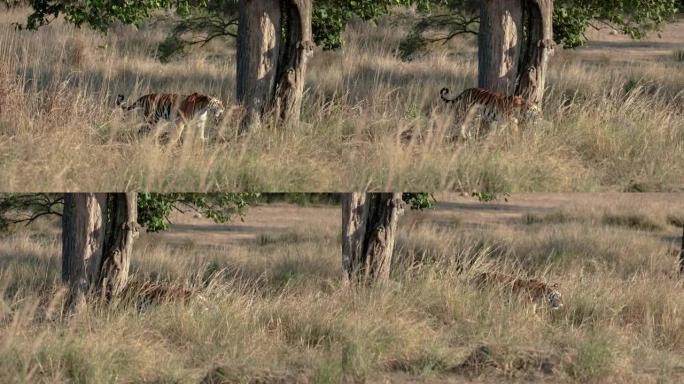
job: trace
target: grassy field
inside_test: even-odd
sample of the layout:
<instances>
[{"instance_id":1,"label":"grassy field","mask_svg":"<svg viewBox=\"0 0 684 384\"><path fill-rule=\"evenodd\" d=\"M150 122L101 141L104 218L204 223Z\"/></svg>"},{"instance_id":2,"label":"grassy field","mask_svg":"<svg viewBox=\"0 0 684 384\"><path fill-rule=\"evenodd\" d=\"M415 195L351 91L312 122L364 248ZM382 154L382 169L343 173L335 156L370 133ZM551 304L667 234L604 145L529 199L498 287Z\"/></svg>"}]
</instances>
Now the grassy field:
<instances>
[{"instance_id":1,"label":"grassy field","mask_svg":"<svg viewBox=\"0 0 684 384\"><path fill-rule=\"evenodd\" d=\"M401 218L395 270L390 284L351 292L340 285L339 206L296 206L280 203L249 208L243 221L220 225L189 215L176 216L171 231L159 234L142 234L134 248L133 282L157 278L169 293L153 302L134 288L121 301L109 307L95 305L77 317L66 320L59 315L65 293L59 281L59 228L56 221L44 220L1 237L0 248L0 383L46 382L105 383L116 382L175 383L418 383L494 383L506 379L516 382L621 383L680 383L684 378L684 282L675 272L681 229L668 224L669 218L684 216L684 199L681 194L607 194L554 194L512 195L507 202L485 203L452 195L439 195L437 209L410 213ZM558 311L536 310L526 299L496 286L480 287L472 283L473 272L498 271L558 283L566 305ZM183 288L195 288L189 296L177 294ZM463 260L476 260L472 267L463 268Z\"/></svg>"},{"instance_id":2,"label":"grassy field","mask_svg":"<svg viewBox=\"0 0 684 384\"><path fill-rule=\"evenodd\" d=\"M475 40L464 38L408 62L399 61L397 51L405 26L356 24L347 28L345 49L334 52L316 52L309 68L302 123L290 128L268 126L240 141L234 137L238 121L230 117L213 133L221 139L205 145L189 139L181 146L159 146L152 137L137 138L135 119L116 110L113 102L119 92L132 99L149 92L207 93L234 105L235 54L232 42L216 43L164 65L156 59L158 46L169 26L160 21L138 29L115 27L105 36L86 29L78 30L58 20L37 32L16 31L10 23L24 20L26 11L11 11L0 15L0 185L5 191L50 190L111 190L132 189L163 190L344 191L370 188L376 190L603 191L641 190L650 191L680 191L684 185L684 61L684 21L667 27L662 37L636 42L606 34L596 34L590 46L580 51L558 51L551 61L544 120L514 135L504 129L479 140L462 143L450 142L452 116L439 109L438 89L446 86L456 90L475 85L476 63ZM413 140L401 140L401 133L412 129Z\"/></svg>"}]
</instances>

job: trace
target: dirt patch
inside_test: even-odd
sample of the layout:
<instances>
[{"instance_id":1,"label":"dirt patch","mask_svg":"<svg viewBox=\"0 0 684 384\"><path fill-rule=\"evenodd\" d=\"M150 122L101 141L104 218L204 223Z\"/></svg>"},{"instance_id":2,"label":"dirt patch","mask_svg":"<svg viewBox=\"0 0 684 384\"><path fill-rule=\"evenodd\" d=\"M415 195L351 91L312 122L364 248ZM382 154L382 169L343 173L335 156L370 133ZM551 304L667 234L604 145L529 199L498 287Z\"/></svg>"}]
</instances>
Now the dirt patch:
<instances>
[{"instance_id":1,"label":"dirt patch","mask_svg":"<svg viewBox=\"0 0 684 384\"><path fill-rule=\"evenodd\" d=\"M474 198L452 193L436 194L437 203L435 208L421 212L408 212L406 216L415 221L430 221L439 224L451 225L455 222L465 226L482 225L504 225L519 224L524 222L527 214L545 215L560 211L582 215L594 212L607 212L624 209L635 211L639 210L654 215L662 214L663 220L668 215L672 215L677 212L684 214L684 195L680 193L611 193L544 193L514 194L503 199L487 203L480 202Z\"/></svg>"},{"instance_id":2,"label":"dirt patch","mask_svg":"<svg viewBox=\"0 0 684 384\"><path fill-rule=\"evenodd\" d=\"M652 32L645 39L635 40L625 35L606 28L598 31L590 29L588 33L589 40L585 46L575 50L576 54L585 59L620 61L671 61L675 51L684 50L684 20L675 23L667 24L661 32Z\"/></svg>"},{"instance_id":3,"label":"dirt patch","mask_svg":"<svg viewBox=\"0 0 684 384\"><path fill-rule=\"evenodd\" d=\"M294 231L305 233L316 233L335 227L339 227L341 211L339 207L332 206L302 207L290 204L275 203L248 208L244 216L224 224L218 224L209 219L193 213L174 213L171 217L171 224L169 230L156 234L149 234L149 236L171 244L184 244L189 242L206 245L230 245L254 243L260 239L283 236Z\"/></svg>"}]
</instances>

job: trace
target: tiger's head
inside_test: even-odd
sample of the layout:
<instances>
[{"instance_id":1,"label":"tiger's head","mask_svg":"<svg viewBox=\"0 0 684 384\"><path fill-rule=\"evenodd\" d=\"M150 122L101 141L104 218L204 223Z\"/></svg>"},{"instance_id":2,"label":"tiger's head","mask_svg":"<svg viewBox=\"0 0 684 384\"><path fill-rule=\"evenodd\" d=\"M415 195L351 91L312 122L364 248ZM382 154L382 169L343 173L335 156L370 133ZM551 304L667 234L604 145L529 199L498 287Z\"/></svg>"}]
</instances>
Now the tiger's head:
<instances>
[{"instance_id":1,"label":"tiger's head","mask_svg":"<svg viewBox=\"0 0 684 384\"><path fill-rule=\"evenodd\" d=\"M214 117L214 121L216 124L220 123L225 113L225 109L222 102L216 98L210 97L209 99L208 110Z\"/></svg>"},{"instance_id":2,"label":"tiger's head","mask_svg":"<svg viewBox=\"0 0 684 384\"><path fill-rule=\"evenodd\" d=\"M549 305L553 310L557 310L563 307L562 295L558 289L558 283L553 283L555 284L550 285L546 293L546 299Z\"/></svg>"},{"instance_id":3,"label":"tiger's head","mask_svg":"<svg viewBox=\"0 0 684 384\"><path fill-rule=\"evenodd\" d=\"M537 104L532 104L527 106L524 110L524 112L523 117L525 121L534 121L538 120L542 118L542 115L541 110Z\"/></svg>"}]
</instances>

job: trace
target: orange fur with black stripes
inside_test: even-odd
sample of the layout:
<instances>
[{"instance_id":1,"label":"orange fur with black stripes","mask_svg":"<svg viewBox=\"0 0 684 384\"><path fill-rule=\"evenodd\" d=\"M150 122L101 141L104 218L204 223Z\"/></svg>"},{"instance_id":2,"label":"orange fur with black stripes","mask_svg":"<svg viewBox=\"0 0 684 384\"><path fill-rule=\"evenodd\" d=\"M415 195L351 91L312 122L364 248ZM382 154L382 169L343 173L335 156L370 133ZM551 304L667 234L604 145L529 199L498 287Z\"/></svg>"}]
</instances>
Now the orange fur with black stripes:
<instances>
[{"instance_id":1,"label":"orange fur with black stripes","mask_svg":"<svg viewBox=\"0 0 684 384\"><path fill-rule=\"evenodd\" d=\"M536 279L530 279L528 280L505 274L490 272L482 272L475 278L475 282L480 285L497 285L509 288L516 293L524 293L528 295L531 300L535 302L544 303L553 309L558 309L563 306L562 297L557 284L548 284Z\"/></svg>"},{"instance_id":2,"label":"orange fur with black stripes","mask_svg":"<svg viewBox=\"0 0 684 384\"><path fill-rule=\"evenodd\" d=\"M191 121L197 121L201 140L205 140L205 131L206 121L210 119L218 125L225 111L221 101L213 97L196 93L189 95L184 95L165 93L152 93L141 97L133 103L129 105L124 104L124 95L117 96L116 104L125 110L140 110L145 118L150 128L154 127L160 120L165 120L176 124L177 128L176 134L179 139L185 126Z\"/></svg>"},{"instance_id":3,"label":"orange fur with black stripes","mask_svg":"<svg viewBox=\"0 0 684 384\"><path fill-rule=\"evenodd\" d=\"M450 97L450 92L448 88L443 88L440 92L440 97L445 103L454 105L456 109L456 114L459 119L462 137L469 136L465 124L472 116L476 111L483 123L490 124L495 123L499 124L504 123L513 123L516 130L518 122L522 119L527 120L536 109L520 96L507 96L481 88L468 88L455 97Z\"/></svg>"}]
</instances>

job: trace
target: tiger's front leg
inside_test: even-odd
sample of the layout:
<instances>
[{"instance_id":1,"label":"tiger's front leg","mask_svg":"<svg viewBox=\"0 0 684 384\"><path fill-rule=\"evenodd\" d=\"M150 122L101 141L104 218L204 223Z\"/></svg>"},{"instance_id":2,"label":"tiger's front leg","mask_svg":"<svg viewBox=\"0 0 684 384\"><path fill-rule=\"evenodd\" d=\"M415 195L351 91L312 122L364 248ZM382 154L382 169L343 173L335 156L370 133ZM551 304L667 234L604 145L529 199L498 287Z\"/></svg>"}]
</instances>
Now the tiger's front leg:
<instances>
[{"instance_id":1,"label":"tiger's front leg","mask_svg":"<svg viewBox=\"0 0 684 384\"><path fill-rule=\"evenodd\" d=\"M186 124L184 121L180 121L176 123L175 139L174 142L180 144L183 142L183 133L185 129Z\"/></svg>"},{"instance_id":2,"label":"tiger's front leg","mask_svg":"<svg viewBox=\"0 0 684 384\"><path fill-rule=\"evenodd\" d=\"M207 140L205 135L206 119L206 118L202 119L201 119L198 125L200 136L200 138L202 142L206 142Z\"/></svg>"}]
</instances>

